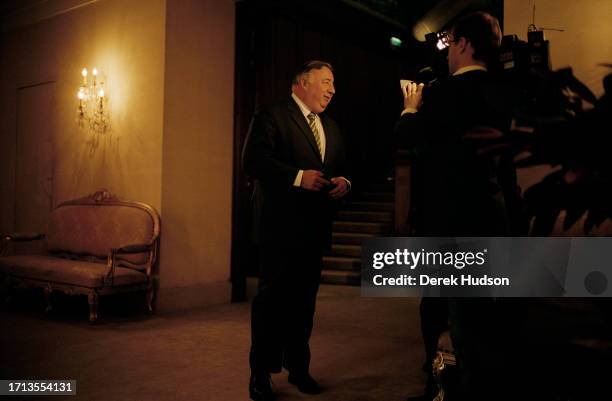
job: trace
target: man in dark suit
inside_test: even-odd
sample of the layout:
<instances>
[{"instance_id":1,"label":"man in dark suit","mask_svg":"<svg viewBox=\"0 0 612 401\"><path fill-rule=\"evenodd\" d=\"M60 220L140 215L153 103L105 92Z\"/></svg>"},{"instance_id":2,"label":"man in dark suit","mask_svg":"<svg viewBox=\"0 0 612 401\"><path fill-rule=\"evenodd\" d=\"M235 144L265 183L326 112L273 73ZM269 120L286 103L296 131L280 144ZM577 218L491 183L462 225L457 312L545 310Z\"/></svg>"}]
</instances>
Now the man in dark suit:
<instances>
[{"instance_id":1,"label":"man in dark suit","mask_svg":"<svg viewBox=\"0 0 612 401\"><path fill-rule=\"evenodd\" d=\"M511 99L487 70L489 59L493 57L501 39L501 33L496 19L485 13L473 13L458 21L447 37L449 77L438 81L425 90L423 84L410 83L404 90L404 110L396 128L396 132L401 146L411 149L417 163L421 196L417 196L416 205L420 210L419 218L414 223L419 234L436 236L503 235L509 231L502 186L507 177L498 177L500 159L496 158L480 158L478 152L478 142L469 136L474 130L503 133L508 131L512 114Z\"/></svg>"},{"instance_id":2,"label":"man in dark suit","mask_svg":"<svg viewBox=\"0 0 612 401\"><path fill-rule=\"evenodd\" d=\"M463 236L505 236L511 233L509 221L509 205L514 205L517 194L515 172L511 158L505 154L483 152L482 139L500 139L509 130L512 113L512 96L487 70L495 58L501 41L501 31L497 20L487 13L479 12L465 16L457 21L443 40L448 47L448 65L450 76L425 89L423 84L410 83L403 89L404 110L396 128L399 144L411 151L413 157L412 224L417 235L446 237ZM426 365L429 370L436 353L438 337L448 326L449 316L451 321L451 332L461 371L466 399L476 399L473 392L476 385L484 383L487 376L484 361L490 356L493 327L493 307L488 299L453 299L424 297L421 302L421 323L426 353ZM426 393L432 391L430 375Z\"/></svg>"},{"instance_id":3,"label":"man in dark suit","mask_svg":"<svg viewBox=\"0 0 612 401\"><path fill-rule=\"evenodd\" d=\"M250 354L251 375L249 389L251 398L256 401L274 399L270 384L270 372L280 372L283 366L289 371L289 382L296 385L302 393L319 394L320 388L309 372L310 354L309 341L312 329L316 298L321 274L323 251L331 245L331 228L335 201L343 197L350 190L350 183L346 176L346 163L342 138L336 124L323 113L335 93L333 69L329 62L311 61L304 64L294 76L291 97L261 110L255 114L246 140L243 156L245 173L255 179L254 206L257 219L256 228L261 264L258 292L252 303L252 342Z\"/></svg>"}]
</instances>

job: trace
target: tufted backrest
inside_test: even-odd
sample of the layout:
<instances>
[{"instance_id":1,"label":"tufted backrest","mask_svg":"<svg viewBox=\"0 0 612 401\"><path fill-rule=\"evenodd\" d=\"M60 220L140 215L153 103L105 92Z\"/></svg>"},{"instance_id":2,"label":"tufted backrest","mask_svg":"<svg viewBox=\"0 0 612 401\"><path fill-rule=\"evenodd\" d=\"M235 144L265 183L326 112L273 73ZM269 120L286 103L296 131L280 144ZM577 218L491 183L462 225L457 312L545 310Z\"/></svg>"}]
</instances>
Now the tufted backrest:
<instances>
[{"instance_id":1,"label":"tufted backrest","mask_svg":"<svg viewBox=\"0 0 612 401\"><path fill-rule=\"evenodd\" d=\"M122 200L114 197L107 191L100 191L87 197L62 203L50 215L47 233L47 248L49 252L73 255L78 257L92 256L105 260L112 248L118 248L130 245L156 245L160 229L158 213L150 206L142 203ZM126 255L121 255L120 264L129 267L140 269L145 269L152 265L156 252L152 251Z\"/></svg>"}]
</instances>

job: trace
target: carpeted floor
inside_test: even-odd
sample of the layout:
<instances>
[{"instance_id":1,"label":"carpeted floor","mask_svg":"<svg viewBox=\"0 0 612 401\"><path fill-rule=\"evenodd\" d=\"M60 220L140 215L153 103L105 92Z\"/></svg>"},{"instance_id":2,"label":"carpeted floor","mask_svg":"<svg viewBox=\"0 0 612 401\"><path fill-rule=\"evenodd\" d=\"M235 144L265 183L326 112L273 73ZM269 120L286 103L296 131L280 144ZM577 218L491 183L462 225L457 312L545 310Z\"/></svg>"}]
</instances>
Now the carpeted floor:
<instances>
[{"instance_id":1,"label":"carpeted floor","mask_svg":"<svg viewBox=\"0 0 612 401\"><path fill-rule=\"evenodd\" d=\"M0 379L77 379L77 396L54 396L55 400L180 400L223 401L248 400L248 352L250 340L250 303L226 304L190 312L150 316L143 311L144 299L133 295L102 298L100 323L89 325L87 298L58 294L53 297L54 310L44 313L45 302L40 291L17 292L8 304L0 303ZM425 376L421 369L423 360L417 298L362 298L358 287L323 285L320 290L311 347L313 354L311 372L324 388L324 392L316 396L305 396L287 383L286 373L273 375L273 385L279 400L346 401L403 401L422 392ZM609 399L607 384L612 358L612 299L565 299L524 300L525 323L520 337L511 341L517 351L522 349L518 368L509 379L528 387L535 383L541 388L539 400L578 400ZM39 396L21 397L12 396L12 400L39 399ZM508 361L500 360L491 366L503 366ZM509 343L499 344L505 350Z\"/></svg>"},{"instance_id":2,"label":"carpeted floor","mask_svg":"<svg viewBox=\"0 0 612 401\"><path fill-rule=\"evenodd\" d=\"M250 303L226 304L181 314L149 316L138 310L126 310L112 302L102 305L101 323L94 325L87 324L87 299L75 297L59 297L51 314L43 314L41 300L22 306L18 299L0 308L0 356L1 360L0 379L77 379L77 397L54 397L55 400L187 400L218 401L248 400L248 352L250 340ZM286 373L273 375L273 385L279 401L290 400L336 401L401 400L420 393L425 378L421 368L423 360L418 314L418 298L361 298L358 287L323 285L320 290L314 331L311 343L313 357L311 372L324 388L324 392L316 396L304 396L287 383Z\"/></svg>"}]
</instances>

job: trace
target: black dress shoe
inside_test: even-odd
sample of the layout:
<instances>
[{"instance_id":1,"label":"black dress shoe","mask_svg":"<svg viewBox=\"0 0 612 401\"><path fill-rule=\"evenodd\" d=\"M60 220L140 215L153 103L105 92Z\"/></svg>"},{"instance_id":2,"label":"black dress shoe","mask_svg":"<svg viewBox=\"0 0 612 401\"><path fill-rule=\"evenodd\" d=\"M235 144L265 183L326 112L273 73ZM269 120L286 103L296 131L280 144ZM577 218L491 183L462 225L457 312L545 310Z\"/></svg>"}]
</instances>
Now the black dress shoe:
<instances>
[{"instance_id":1,"label":"black dress shoe","mask_svg":"<svg viewBox=\"0 0 612 401\"><path fill-rule=\"evenodd\" d=\"M251 373L249 384L249 392L250 398L254 401L271 401L275 400L274 393L272 392L270 375L267 373Z\"/></svg>"},{"instance_id":2,"label":"black dress shoe","mask_svg":"<svg viewBox=\"0 0 612 401\"><path fill-rule=\"evenodd\" d=\"M292 384L297 386L298 390L303 393L313 395L318 394L322 391L319 385L308 373L300 375L296 375L290 373L288 377L288 381Z\"/></svg>"}]
</instances>

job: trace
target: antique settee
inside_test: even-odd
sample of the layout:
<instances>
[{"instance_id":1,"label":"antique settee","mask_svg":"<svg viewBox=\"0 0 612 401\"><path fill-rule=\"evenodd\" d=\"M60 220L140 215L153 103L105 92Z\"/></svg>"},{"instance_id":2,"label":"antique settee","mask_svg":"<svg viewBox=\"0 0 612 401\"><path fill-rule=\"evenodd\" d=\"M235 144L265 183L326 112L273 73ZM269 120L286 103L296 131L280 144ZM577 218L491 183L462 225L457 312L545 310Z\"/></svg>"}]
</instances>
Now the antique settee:
<instances>
[{"instance_id":1,"label":"antique settee","mask_svg":"<svg viewBox=\"0 0 612 401\"><path fill-rule=\"evenodd\" d=\"M159 247L160 217L153 207L143 203L119 199L107 190L101 190L88 196L62 203L50 213L47 232L29 234L19 233L4 235L0 260L0 274L4 289L10 292L13 288L22 286L43 288L48 300L52 291L59 291L70 294L83 294L88 296L90 314L88 319L92 322L97 320L99 296L108 294L135 291L146 292L148 307L152 312L153 288L152 272L155 266ZM40 240L46 241L44 254L5 254L10 242Z\"/></svg>"}]
</instances>

